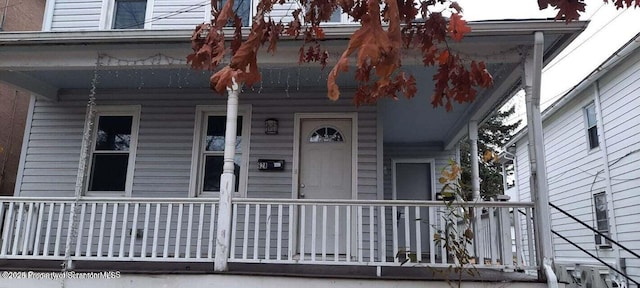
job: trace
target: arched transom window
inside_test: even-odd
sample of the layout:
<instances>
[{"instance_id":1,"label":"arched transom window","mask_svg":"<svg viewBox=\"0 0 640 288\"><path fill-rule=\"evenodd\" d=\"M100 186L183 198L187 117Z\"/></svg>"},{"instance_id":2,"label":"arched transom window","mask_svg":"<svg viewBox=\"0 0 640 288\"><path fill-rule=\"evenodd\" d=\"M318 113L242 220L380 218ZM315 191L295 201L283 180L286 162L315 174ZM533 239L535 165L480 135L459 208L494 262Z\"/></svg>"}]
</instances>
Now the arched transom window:
<instances>
[{"instance_id":1,"label":"arched transom window","mask_svg":"<svg viewBox=\"0 0 640 288\"><path fill-rule=\"evenodd\" d=\"M342 133L335 128L327 126L323 127L320 127L313 132L309 138L309 142L312 143L339 142L343 142L344 140Z\"/></svg>"}]
</instances>

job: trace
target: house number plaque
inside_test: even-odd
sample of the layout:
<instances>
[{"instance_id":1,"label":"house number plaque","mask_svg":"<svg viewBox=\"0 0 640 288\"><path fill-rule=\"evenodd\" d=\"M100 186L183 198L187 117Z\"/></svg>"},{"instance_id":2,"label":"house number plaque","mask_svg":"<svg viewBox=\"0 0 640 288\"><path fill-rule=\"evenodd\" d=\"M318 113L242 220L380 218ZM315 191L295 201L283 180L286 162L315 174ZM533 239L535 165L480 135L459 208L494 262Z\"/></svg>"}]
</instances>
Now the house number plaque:
<instances>
[{"instance_id":1,"label":"house number plaque","mask_svg":"<svg viewBox=\"0 0 640 288\"><path fill-rule=\"evenodd\" d=\"M261 171L280 171L284 170L285 162L284 160L277 160L263 159L259 159L258 162L258 169Z\"/></svg>"}]
</instances>

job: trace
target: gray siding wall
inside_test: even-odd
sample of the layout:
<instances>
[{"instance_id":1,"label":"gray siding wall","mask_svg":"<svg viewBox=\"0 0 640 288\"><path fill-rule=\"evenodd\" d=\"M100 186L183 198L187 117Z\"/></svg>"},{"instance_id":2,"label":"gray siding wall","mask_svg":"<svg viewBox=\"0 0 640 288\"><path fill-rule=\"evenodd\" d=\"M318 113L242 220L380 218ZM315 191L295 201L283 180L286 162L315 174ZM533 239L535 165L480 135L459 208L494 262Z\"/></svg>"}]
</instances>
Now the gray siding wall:
<instances>
[{"instance_id":1,"label":"gray siding wall","mask_svg":"<svg viewBox=\"0 0 640 288\"><path fill-rule=\"evenodd\" d=\"M358 112L358 199L376 199L376 106L353 107L350 99L344 99L334 102L328 101L322 93L287 97L282 94L252 94L248 92L242 94L240 104L252 104L252 128L247 197L291 198L292 180L293 138L294 112ZM225 98L208 92L199 93L144 91L124 91L97 94L97 105L141 105L141 112L132 196L137 197L187 197L190 178L190 170L196 105L225 105ZM22 183L19 189L21 196L73 196L77 173L87 95L83 93L61 94L59 102L36 101L27 151ZM261 158L286 160L285 172L261 172L257 170L257 161ZM264 120L268 118L277 118L279 122L279 135L264 135Z\"/></svg>"},{"instance_id":2,"label":"gray siding wall","mask_svg":"<svg viewBox=\"0 0 640 288\"><path fill-rule=\"evenodd\" d=\"M618 241L632 250L640 250L640 230L636 224L640 213L637 208L640 203L638 192L640 188L640 89L640 53L636 52L599 80L604 131L597 132L604 133L611 175L611 185L612 195L607 195L607 201L614 201L614 211L609 211L610 224L615 216ZM591 226L595 226L593 194L605 191L607 186L601 148L590 150L587 143L585 118L583 108L594 101L595 88L593 84L543 123L546 161L550 196L550 201ZM617 263L617 251L608 249L595 249L594 234L552 208L551 213L553 229L602 259L613 264ZM525 137L517 142L518 169L517 174L518 188L522 201L528 201L530 197L527 139ZM554 237L554 244L557 260L574 263L579 261L596 262L592 259L558 237ZM640 279L640 261L622 251L621 258L627 258L627 273Z\"/></svg>"}]
</instances>

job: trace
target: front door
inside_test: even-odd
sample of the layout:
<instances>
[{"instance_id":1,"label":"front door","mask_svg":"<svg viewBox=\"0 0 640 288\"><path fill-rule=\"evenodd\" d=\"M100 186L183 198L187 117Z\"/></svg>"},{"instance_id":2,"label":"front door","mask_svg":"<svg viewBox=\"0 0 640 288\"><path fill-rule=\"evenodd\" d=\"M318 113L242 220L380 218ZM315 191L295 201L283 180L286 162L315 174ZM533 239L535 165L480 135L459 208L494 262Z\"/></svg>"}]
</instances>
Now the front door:
<instances>
[{"instance_id":1,"label":"front door","mask_svg":"<svg viewBox=\"0 0 640 288\"><path fill-rule=\"evenodd\" d=\"M430 250L430 228L429 209L425 207L419 209L419 217L414 207L410 207L407 215L405 209L398 209L398 244L400 252L398 257L409 257L412 259L421 258L427 260ZM407 160L407 161L394 161L394 182L395 196L397 200L432 200L432 167L430 162L424 162ZM406 218L408 218L409 227L406 227ZM421 255L417 255L419 249ZM418 238L420 243L418 248Z\"/></svg>"},{"instance_id":2,"label":"front door","mask_svg":"<svg viewBox=\"0 0 640 288\"><path fill-rule=\"evenodd\" d=\"M302 119L300 127L300 172L298 197L306 199L352 199L352 142L351 119ZM350 233L347 229L346 216L347 210L346 206L334 206L308 205L299 211L299 251L304 255L334 254L345 254L347 243L347 237Z\"/></svg>"}]
</instances>

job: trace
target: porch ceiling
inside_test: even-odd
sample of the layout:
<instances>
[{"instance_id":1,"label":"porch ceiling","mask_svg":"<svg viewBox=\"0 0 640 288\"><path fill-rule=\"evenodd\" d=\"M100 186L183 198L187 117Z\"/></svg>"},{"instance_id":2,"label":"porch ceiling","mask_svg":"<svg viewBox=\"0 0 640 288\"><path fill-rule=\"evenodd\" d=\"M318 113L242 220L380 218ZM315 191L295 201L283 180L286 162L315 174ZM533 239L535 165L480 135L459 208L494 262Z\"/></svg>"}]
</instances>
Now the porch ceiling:
<instances>
[{"instance_id":1,"label":"porch ceiling","mask_svg":"<svg viewBox=\"0 0 640 288\"><path fill-rule=\"evenodd\" d=\"M54 101L61 89L89 89L96 68L98 76L98 89L200 88L207 89L210 72L190 70L184 60L190 50L189 39L191 30L156 31L99 31L12 33L0 33L0 81L7 82ZM435 70L422 67L420 56L407 51L403 69L411 71L418 79L419 93L414 99L384 100L379 103L379 114L384 124L385 142L414 143L436 143L443 146L448 146L461 138L462 132L470 119L481 121L509 98L519 86L523 55L529 51L533 44L533 31L543 31L545 36L545 64L557 54L587 26L585 22L566 23L542 20L492 21L470 23L474 31L460 43L449 43L452 48L468 58L484 60L489 63L489 70L493 74L495 83L493 88L480 92L476 101L471 104L455 104L453 112L446 112L441 108L431 108L430 97L433 90L432 76ZM331 67L321 70L319 65L298 65L299 42L283 40L279 45L277 54L265 54L260 57L263 81L253 89L274 89L289 93L312 90L326 91L326 76ZM349 36L356 27L327 27L327 39L322 43L330 52L330 59L337 59L346 45ZM347 73L337 80L348 96L353 77Z\"/></svg>"}]
</instances>

